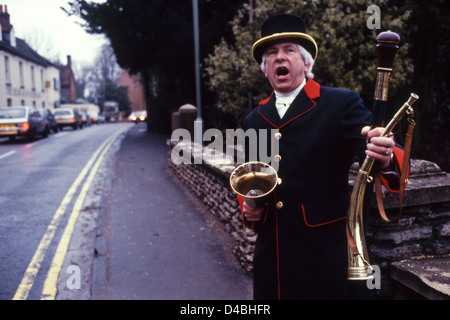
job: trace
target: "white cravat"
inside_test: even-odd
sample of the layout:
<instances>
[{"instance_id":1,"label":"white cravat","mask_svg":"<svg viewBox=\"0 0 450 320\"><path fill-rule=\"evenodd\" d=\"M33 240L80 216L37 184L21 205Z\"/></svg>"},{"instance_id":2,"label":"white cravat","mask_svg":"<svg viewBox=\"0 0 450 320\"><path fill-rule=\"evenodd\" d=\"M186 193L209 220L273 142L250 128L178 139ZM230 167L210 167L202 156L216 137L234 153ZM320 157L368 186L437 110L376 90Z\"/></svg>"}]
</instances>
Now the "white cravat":
<instances>
[{"instance_id":1,"label":"white cravat","mask_svg":"<svg viewBox=\"0 0 450 320\"><path fill-rule=\"evenodd\" d=\"M306 83L306 79L304 79L302 83L299 87L292 91L288 93L283 93L275 91L276 99L276 107L279 114L280 118L283 118L284 115L295 98L298 94L303 88Z\"/></svg>"}]
</instances>

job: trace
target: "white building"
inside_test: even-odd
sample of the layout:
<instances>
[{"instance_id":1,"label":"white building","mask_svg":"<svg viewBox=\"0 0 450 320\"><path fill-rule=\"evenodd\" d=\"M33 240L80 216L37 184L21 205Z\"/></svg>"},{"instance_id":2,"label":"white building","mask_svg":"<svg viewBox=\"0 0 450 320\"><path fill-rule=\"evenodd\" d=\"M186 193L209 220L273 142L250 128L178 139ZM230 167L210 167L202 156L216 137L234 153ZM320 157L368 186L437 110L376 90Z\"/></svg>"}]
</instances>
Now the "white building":
<instances>
[{"instance_id":1,"label":"white building","mask_svg":"<svg viewBox=\"0 0 450 320\"><path fill-rule=\"evenodd\" d=\"M10 23L10 16L7 10L7 6L0 5L0 107L5 107L17 105L25 105L51 109L59 106L60 100L60 72L58 68L50 62L38 54L32 49L21 39L15 37L13 26Z\"/></svg>"}]
</instances>

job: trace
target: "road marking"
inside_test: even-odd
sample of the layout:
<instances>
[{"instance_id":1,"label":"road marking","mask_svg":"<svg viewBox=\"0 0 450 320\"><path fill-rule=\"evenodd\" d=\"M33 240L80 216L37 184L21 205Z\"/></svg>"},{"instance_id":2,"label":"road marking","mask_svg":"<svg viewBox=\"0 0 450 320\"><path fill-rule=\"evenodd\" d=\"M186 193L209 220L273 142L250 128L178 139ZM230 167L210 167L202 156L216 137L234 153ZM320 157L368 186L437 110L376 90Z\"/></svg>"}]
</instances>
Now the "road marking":
<instances>
[{"instance_id":1,"label":"road marking","mask_svg":"<svg viewBox=\"0 0 450 320\"><path fill-rule=\"evenodd\" d=\"M75 194L79 186L93 166L95 161L102 150L106 146L110 147L110 142L115 140L126 128L120 131L103 142L103 143L95 152L84 167L72 185L69 189L55 213L48 227L39 244L37 249L28 266L25 272L21 282L12 300L26 300L33 285L37 274L41 268L41 264L44 258L48 248L55 234L61 220L68 206Z\"/></svg>"},{"instance_id":2,"label":"road marking","mask_svg":"<svg viewBox=\"0 0 450 320\"><path fill-rule=\"evenodd\" d=\"M74 206L68 222L59 243L45 281L41 296L41 300L54 300L56 296L58 279L70 242L76 222L83 207L86 197L91 185L106 154L115 140L122 132L123 130L115 134L115 136L108 143L103 150L92 169L90 174L87 179L82 188Z\"/></svg>"},{"instance_id":3,"label":"road marking","mask_svg":"<svg viewBox=\"0 0 450 320\"><path fill-rule=\"evenodd\" d=\"M14 150L12 151L11 151L2 155L0 155L0 160L12 155L16 153L16 151Z\"/></svg>"}]
</instances>

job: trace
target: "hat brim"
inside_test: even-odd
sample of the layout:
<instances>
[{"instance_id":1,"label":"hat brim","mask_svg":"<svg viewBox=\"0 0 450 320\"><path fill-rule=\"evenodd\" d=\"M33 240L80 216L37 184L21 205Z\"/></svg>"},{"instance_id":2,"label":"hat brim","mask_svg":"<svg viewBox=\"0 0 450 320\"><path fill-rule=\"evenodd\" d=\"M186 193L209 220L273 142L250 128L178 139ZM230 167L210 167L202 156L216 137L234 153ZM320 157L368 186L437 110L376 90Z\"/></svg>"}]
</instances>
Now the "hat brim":
<instances>
[{"instance_id":1,"label":"hat brim","mask_svg":"<svg viewBox=\"0 0 450 320\"><path fill-rule=\"evenodd\" d=\"M299 44L311 53L311 54L315 61L317 56L318 48L316 41L312 37L307 34L298 32L285 32L273 34L269 36L264 37L255 42L252 48L252 54L255 60L261 65L263 55L265 51L269 46L280 43L287 42L291 42Z\"/></svg>"}]
</instances>

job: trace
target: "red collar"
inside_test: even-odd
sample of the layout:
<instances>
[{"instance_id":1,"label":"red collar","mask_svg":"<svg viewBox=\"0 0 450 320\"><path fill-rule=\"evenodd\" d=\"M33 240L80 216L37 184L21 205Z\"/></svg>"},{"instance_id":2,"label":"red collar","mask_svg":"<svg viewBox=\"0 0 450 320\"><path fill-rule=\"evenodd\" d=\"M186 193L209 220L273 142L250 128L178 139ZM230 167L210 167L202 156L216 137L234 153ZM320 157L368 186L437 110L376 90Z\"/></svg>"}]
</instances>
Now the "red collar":
<instances>
[{"instance_id":1,"label":"red collar","mask_svg":"<svg viewBox=\"0 0 450 320\"><path fill-rule=\"evenodd\" d=\"M320 97L320 84L311 79L308 79L303 89L308 97L312 100ZM267 104L274 92L272 90L272 94L266 99L260 102L259 104L262 105Z\"/></svg>"},{"instance_id":2,"label":"red collar","mask_svg":"<svg viewBox=\"0 0 450 320\"><path fill-rule=\"evenodd\" d=\"M305 92L310 99L312 100L320 97L320 84L311 79L308 79L308 80L304 87Z\"/></svg>"}]
</instances>

